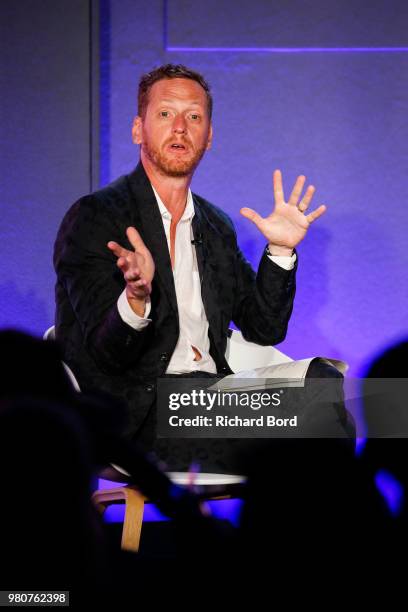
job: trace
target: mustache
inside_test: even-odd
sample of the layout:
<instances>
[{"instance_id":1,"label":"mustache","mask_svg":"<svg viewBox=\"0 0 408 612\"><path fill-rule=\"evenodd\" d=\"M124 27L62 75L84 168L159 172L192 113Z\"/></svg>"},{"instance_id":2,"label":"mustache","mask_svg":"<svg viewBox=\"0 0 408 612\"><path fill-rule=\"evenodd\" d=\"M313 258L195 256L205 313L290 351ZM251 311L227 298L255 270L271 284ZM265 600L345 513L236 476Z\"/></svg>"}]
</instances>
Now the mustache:
<instances>
[{"instance_id":1,"label":"mustache","mask_svg":"<svg viewBox=\"0 0 408 612\"><path fill-rule=\"evenodd\" d=\"M184 137L182 137L178 139L173 138L169 138L164 144L164 146L175 143L180 144L181 144L192 147L190 148L194 148L191 141L187 138L183 136Z\"/></svg>"}]
</instances>

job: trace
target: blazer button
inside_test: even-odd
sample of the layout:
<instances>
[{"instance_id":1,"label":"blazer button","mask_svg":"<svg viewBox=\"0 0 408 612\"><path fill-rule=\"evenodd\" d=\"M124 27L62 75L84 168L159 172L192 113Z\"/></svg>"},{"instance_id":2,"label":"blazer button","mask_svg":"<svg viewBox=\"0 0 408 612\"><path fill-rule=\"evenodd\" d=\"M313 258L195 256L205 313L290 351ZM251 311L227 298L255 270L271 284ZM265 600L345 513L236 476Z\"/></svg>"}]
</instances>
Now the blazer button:
<instances>
[{"instance_id":1,"label":"blazer button","mask_svg":"<svg viewBox=\"0 0 408 612\"><path fill-rule=\"evenodd\" d=\"M150 393L154 391L154 385L152 384L147 384L145 387L145 391Z\"/></svg>"},{"instance_id":2,"label":"blazer button","mask_svg":"<svg viewBox=\"0 0 408 612\"><path fill-rule=\"evenodd\" d=\"M229 371L229 368L225 366L221 368L221 372L224 372L225 373Z\"/></svg>"},{"instance_id":3,"label":"blazer button","mask_svg":"<svg viewBox=\"0 0 408 612\"><path fill-rule=\"evenodd\" d=\"M169 361L169 357L168 353L165 352L160 355L160 361L165 362Z\"/></svg>"}]
</instances>

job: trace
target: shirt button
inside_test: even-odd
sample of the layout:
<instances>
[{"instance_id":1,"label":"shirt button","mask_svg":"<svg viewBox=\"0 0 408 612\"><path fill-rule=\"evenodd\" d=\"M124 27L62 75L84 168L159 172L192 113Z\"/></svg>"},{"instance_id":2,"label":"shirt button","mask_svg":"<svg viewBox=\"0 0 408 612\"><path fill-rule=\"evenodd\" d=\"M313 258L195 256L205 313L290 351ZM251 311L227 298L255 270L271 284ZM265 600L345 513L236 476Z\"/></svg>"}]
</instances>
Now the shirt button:
<instances>
[{"instance_id":1,"label":"shirt button","mask_svg":"<svg viewBox=\"0 0 408 612\"><path fill-rule=\"evenodd\" d=\"M145 391L150 393L154 391L154 385L152 384L147 384L145 387Z\"/></svg>"},{"instance_id":2,"label":"shirt button","mask_svg":"<svg viewBox=\"0 0 408 612\"><path fill-rule=\"evenodd\" d=\"M160 361L165 362L166 362L169 360L169 356L168 353L162 353L160 356Z\"/></svg>"}]
</instances>

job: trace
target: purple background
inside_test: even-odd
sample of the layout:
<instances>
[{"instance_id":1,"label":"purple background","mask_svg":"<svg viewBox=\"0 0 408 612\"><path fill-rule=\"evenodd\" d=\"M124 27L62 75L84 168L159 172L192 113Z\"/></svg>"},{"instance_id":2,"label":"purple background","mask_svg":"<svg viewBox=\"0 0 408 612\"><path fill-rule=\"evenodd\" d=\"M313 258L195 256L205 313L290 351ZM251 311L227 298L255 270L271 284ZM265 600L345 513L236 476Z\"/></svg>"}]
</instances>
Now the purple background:
<instances>
[{"instance_id":1,"label":"purple background","mask_svg":"<svg viewBox=\"0 0 408 612\"><path fill-rule=\"evenodd\" d=\"M324 355L345 359L351 366L350 373L360 375L369 359L385 346L407 335L408 253L406 246L408 187L406 173L408 158L408 5L403 1L362 2L334 1L209 1L199 4L181 0L119 1L49 0L11 2L1 2L1 161L0 326L11 325L39 333L54 322L52 247L57 227L65 211L77 197L131 170L138 160L138 149L131 143L130 128L136 109L137 82L143 72L164 62L182 62L204 73L211 84L215 100L213 149L207 154L193 181L193 189L227 211L235 222L241 247L256 267L265 242L256 229L239 215L239 208L246 204L266 215L272 206L272 169L281 167L287 194L298 174L303 173L317 186L316 204L327 203L328 213L314 225L299 249L298 292L287 338L278 348L295 358Z\"/></svg>"}]
</instances>

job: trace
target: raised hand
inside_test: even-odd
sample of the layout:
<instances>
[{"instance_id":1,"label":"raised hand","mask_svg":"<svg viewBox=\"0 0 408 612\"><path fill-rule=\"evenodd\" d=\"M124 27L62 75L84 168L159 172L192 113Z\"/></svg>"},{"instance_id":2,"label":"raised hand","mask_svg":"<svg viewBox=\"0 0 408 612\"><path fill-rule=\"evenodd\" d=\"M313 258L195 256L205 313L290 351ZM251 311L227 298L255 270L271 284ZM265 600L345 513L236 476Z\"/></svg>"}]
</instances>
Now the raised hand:
<instances>
[{"instance_id":1,"label":"raised hand","mask_svg":"<svg viewBox=\"0 0 408 612\"><path fill-rule=\"evenodd\" d=\"M322 205L307 215L304 214L309 207L315 191L315 186L309 186L301 199L301 195L306 181L305 176L298 176L288 202L285 202L282 181L282 176L280 170L276 170L273 175L273 180L275 207L270 215L264 218L255 211L246 207L241 209L240 213L255 224L268 241L271 253L278 255L290 255L293 248L297 246L305 236L311 223L323 215L326 210L326 206Z\"/></svg>"},{"instance_id":2,"label":"raised hand","mask_svg":"<svg viewBox=\"0 0 408 612\"><path fill-rule=\"evenodd\" d=\"M141 316L144 315L146 299L151 293L155 267L154 261L150 252L146 246L137 230L133 227L127 227L126 234L129 241L134 248L134 251L130 251L113 241L108 242L107 246L118 258L117 265L121 270L126 281L126 293L129 303L134 311Z\"/></svg>"}]
</instances>

